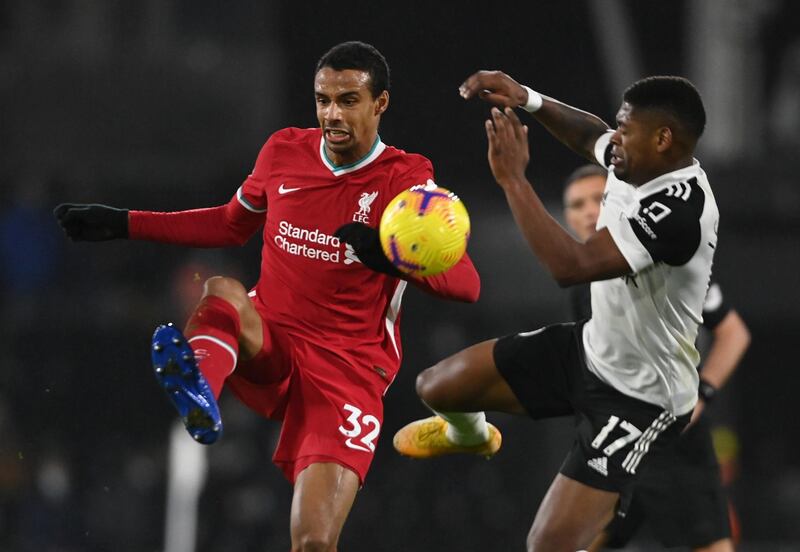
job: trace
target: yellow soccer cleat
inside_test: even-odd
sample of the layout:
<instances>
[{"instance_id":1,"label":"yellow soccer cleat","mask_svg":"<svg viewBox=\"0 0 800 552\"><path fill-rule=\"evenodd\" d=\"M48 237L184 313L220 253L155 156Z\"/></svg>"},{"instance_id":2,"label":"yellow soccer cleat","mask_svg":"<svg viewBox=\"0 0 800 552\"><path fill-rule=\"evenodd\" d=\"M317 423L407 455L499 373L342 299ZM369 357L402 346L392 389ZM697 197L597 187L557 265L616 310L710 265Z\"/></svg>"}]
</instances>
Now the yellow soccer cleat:
<instances>
[{"instance_id":1,"label":"yellow soccer cleat","mask_svg":"<svg viewBox=\"0 0 800 552\"><path fill-rule=\"evenodd\" d=\"M489 440L485 443L472 446L463 446L455 444L447 439L446 434L447 422L437 415L424 419L415 421L401 428L395 435L393 441L394 448L402 455L414 458L428 458L451 454L475 454L490 458L499 450L502 440L499 430L491 424L487 424L489 429Z\"/></svg>"}]
</instances>

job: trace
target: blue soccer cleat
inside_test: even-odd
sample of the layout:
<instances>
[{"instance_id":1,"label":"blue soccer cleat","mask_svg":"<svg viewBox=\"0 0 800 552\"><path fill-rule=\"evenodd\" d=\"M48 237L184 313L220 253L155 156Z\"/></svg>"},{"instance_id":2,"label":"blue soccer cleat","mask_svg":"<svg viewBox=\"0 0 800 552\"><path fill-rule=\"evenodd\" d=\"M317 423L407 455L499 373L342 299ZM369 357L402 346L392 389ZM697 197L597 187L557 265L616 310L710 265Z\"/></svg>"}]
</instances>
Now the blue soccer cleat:
<instances>
[{"instance_id":1,"label":"blue soccer cleat","mask_svg":"<svg viewBox=\"0 0 800 552\"><path fill-rule=\"evenodd\" d=\"M193 352L182 332L171 323L156 327L152 340L152 362L156 377L182 419L187 431L198 442L204 444L214 443L222 433L222 423L216 400L211 390L199 369Z\"/></svg>"}]
</instances>

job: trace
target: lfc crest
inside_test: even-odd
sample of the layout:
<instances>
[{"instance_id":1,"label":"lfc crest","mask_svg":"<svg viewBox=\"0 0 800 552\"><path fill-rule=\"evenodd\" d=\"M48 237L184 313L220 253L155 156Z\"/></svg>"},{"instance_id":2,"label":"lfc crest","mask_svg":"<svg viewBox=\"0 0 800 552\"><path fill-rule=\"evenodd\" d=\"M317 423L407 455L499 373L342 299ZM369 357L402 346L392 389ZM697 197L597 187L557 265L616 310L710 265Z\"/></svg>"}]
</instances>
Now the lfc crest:
<instances>
[{"instance_id":1,"label":"lfc crest","mask_svg":"<svg viewBox=\"0 0 800 552\"><path fill-rule=\"evenodd\" d=\"M353 222L369 223L369 214L371 210L371 205L374 201L379 193L377 190L371 193L361 193L361 196L358 201L359 209L353 214Z\"/></svg>"}]
</instances>

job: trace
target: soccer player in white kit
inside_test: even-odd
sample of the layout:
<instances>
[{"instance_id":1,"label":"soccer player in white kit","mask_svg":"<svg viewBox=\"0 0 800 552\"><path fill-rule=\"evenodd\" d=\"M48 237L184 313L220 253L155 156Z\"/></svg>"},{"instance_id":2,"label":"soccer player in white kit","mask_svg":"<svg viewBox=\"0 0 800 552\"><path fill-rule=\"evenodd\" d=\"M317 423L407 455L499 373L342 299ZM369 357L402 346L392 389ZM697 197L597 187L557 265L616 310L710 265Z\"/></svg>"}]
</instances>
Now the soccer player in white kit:
<instances>
[{"instance_id":1,"label":"soccer player in white kit","mask_svg":"<svg viewBox=\"0 0 800 552\"><path fill-rule=\"evenodd\" d=\"M681 77L650 77L636 82L625 91L613 131L600 118L530 90L501 72L480 71L469 77L459 89L464 98L480 97L503 109L493 108L485 129L489 140L489 165L529 246L562 287L592 281L592 318L584 323L560 324L490 340L463 350L419 374L416 392L438 416L409 424L395 435L395 447L403 454L418 458L458 452L492 455L500 445L499 431L485 422L484 409L537 417L576 416L576 440L537 512L528 540L528 551L573 551L587 547L617 511L624 514L634 483L651 454L672 445L689 420L698 395L696 335L710 278L719 216L713 193L693 152L705 125L705 110L695 86ZM525 174L529 159L527 131L512 108L523 107L562 143L610 171L597 231L585 244L576 240L548 214Z\"/></svg>"},{"instance_id":2,"label":"soccer player in white kit","mask_svg":"<svg viewBox=\"0 0 800 552\"><path fill-rule=\"evenodd\" d=\"M743 319L726 299L721 287L713 278L704 304L702 325L709 345L700 367L699 398L692 415L692 422L682 434L675 447L661 455L649 457L648 466L637 481L630 507L624 517L617 516L588 548L588 552L624 548L645 524L649 527L651 536L666 548L683 546L698 552L733 552L736 517L722 482L720 466L713 445L711 420L704 414L706 406L712 406L717 393L735 371L750 342L750 333ZM563 190L565 224L579 240L585 240L595 233L608 174L607 170L596 164L586 164L574 170L567 179ZM591 317L590 283L569 287L571 320L582 320Z\"/></svg>"}]
</instances>

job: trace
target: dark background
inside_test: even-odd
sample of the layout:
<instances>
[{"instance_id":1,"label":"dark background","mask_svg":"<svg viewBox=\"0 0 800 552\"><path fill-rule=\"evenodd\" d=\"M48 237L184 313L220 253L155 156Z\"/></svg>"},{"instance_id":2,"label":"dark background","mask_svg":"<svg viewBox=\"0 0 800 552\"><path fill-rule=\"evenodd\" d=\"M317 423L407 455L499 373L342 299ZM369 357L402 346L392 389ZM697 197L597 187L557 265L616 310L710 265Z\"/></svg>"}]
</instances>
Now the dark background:
<instances>
[{"instance_id":1,"label":"dark background","mask_svg":"<svg viewBox=\"0 0 800 552\"><path fill-rule=\"evenodd\" d=\"M388 442L400 426L427 413L412 391L415 375L429 364L475 341L566 319L566 299L523 243L488 169L482 123L487 107L461 100L456 88L474 70L499 68L540 91L612 121L624 86L644 75L669 73L690 76L704 95L710 116L706 138L698 153L716 193L722 219L714 275L751 330L754 342L737 372L709 413L716 425L732 431L738 450L731 492L742 522L742 550L800 550L800 419L794 411L800 377L797 366L800 187L800 9L790 0L621 1L546 1L504 4L437 2L170 1L8 0L0 3L0 355L0 551L163 551L168 439L174 415L150 374L148 347L152 327L168 319L182 324L206 277L221 273L256 282L260 237L240 249L197 251L142 243L71 244L63 238L49 211L59 202L97 202L133 208L167 210L215 205L227 201L247 174L266 136L283 126L315 126L312 83L315 60L333 44L354 38L375 44L392 67L391 106L380 127L384 142L430 157L439 183L458 192L470 210L473 228L470 252L483 277L482 297L476 306L449 304L410 289L404 301L404 367L388 395L382 443L341 539L341 550L521 550L534 513L571 441L570 420L540 422L489 415L503 429L504 449L490 462L468 457L417 463L397 456ZM224 395L225 439L208 450L209 476L199 503L197 551L287 550L290 487L269 460L279 427L248 412ZM531 128L531 181L558 217L562 178L582 161L534 124ZM657 549L645 532L632 549Z\"/></svg>"}]
</instances>

